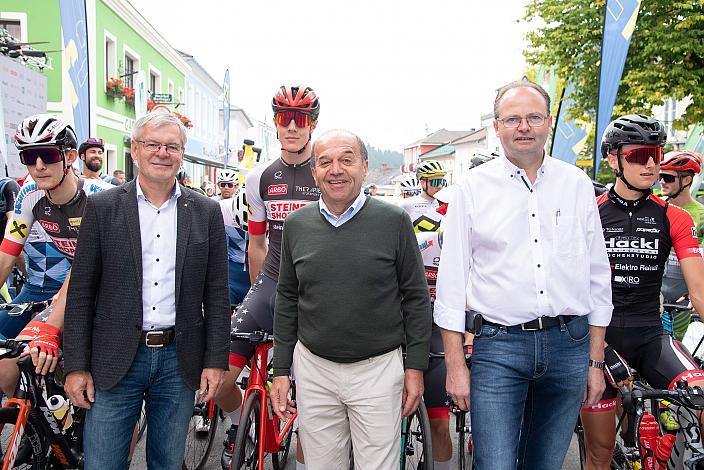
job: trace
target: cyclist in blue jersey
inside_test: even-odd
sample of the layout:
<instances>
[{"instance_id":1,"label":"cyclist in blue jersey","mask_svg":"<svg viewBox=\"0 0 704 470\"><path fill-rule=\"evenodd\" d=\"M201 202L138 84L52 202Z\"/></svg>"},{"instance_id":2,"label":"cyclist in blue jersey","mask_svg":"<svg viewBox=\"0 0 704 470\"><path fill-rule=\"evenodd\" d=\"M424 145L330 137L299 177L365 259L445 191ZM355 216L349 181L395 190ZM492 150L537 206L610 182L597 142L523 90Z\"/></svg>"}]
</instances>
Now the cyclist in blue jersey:
<instances>
[{"instance_id":1,"label":"cyclist in blue jersey","mask_svg":"<svg viewBox=\"0 0 704 470\"><path fill-rule=\"evenodd\" d=\"M242 216L248 212L244 188L237 190L238 182L238 171L227 169L221 170L218 183L222 191L219 202L223 216L227 240L229 268L229 283L230 305L241 304L251 284L246 256L247 244L246 234L247 226Z\"/></svg>"}]
</instances>

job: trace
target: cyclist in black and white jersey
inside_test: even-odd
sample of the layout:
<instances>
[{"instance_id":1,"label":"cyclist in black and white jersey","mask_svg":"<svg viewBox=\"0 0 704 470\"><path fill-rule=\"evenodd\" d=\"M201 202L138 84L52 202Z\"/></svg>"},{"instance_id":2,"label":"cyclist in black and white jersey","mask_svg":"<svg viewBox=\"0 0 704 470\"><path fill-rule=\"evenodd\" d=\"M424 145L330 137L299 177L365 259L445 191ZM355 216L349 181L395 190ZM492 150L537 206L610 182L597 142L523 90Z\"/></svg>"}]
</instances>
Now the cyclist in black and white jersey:
<instances>
[{"instance_id":1,"label":"cyclist in black and white jersey","mask_svg":"<svg viewBox=\"0 0 704 470\"><path fill-rule=\"evenodd\" d=\"M78 156L76 134L69 124L52 115L40 114L23 119L14 135L15 144L19 151L20 161L27 166L30 176L26 180L16 200L13 215L7 225L4 238L0 247L0 282L4 282L11 270L16 257L20 254L29 236L30 229L35 221L39 222L55 246L70 262L73 258L84 208L89 194L114 187L101 180L83 180L76 175L71 166ZM63 328L63 318L67 288L70 276L69 272L52 305L53 310L45 322L31 321L18 336L30 336L34 338L29 344L38 372L46 373L56 367L60 333ZM0 385L6 392L12 393L18 376L17 366L9 360L0 362Z\"/></svg>"},{"instance_id":2,"label":"cyclist in black and white jersey","mask_svg":"<svg viewBox=\"0 0 704 470\"><path fill-rule=\"evenodd\" d=\"M275 94L272 103L278 139L282 147L282 153L280 158L250 170L246 179L246 197L250 213L248 219L249 244L248 249L249 270L252 286L232 319L232 332L247 332L263 330L273 333L273 311L278 277L282 232L285 218L296 209L319 199L320 192L313 178L309 162L311 154L311 136L316 126L320 108L319 101L313 89L305 86L281 86ZM222 460L223 468L229 468L241 408L242 396L235 382L242 370L254 353L254 345L246 342L232 342L228 372L215 400L221 408L229 412L233 425L229 432Z\"/></svg>"}]
</instances>

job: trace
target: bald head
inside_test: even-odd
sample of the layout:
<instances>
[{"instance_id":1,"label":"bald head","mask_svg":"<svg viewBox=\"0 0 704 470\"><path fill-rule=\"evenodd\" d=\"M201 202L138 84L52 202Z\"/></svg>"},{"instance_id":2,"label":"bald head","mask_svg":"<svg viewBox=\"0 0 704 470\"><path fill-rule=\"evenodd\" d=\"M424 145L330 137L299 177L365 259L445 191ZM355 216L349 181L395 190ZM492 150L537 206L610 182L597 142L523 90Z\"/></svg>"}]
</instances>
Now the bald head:
<instances>
[{"instance_id":1,"label":"bald head","mask_svg":"<svg viewBox=\"0 0 704 470\"><path fill-rule=\"evenodd\" d=\"M316 152L316 147L323 143L335 138L342 137L351 139L356 142L362 160L366 162L368 159L368 152L362 139L355 134L349 131L341 129L334 129L324 133L313 143L311 156L312 154L311 162L312 166L315 166L317 157Z\"/></svg>"}]
</instances>

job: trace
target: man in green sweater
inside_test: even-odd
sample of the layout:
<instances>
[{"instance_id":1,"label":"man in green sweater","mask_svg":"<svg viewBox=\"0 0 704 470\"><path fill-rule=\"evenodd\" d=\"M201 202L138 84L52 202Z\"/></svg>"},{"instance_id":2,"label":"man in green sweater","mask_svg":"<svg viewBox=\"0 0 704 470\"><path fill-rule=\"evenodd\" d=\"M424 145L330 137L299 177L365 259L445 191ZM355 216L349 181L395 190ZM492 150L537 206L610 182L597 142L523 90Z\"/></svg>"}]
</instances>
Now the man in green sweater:
<instances>
[{"instance_id":1,"label":"man in green sweater","mask_svg":"<svg viewBox=\"0 0 704 470\"><path fill-rule=\"evenodd\" d=\"M273 410L283 419L288 419L294 407L287 399L291 366L295 368L300 434L308 470L346 468L351 440L354 453L355 467L362 469L393 469L397 467L400 450L400 419L415 412L423 393L423 371L427 366L432 317L423 264L410 219L402 209L364 195L361 189L368 165L366 148L360 138L346 131L331 131L319 138L313 146L311 168L321 192L321 200L299 209L288 216L284 227L274 323L274 376L271 393ZM401 349L402 343L406 348L405 372Z\"/></svg>"}]
</instances>

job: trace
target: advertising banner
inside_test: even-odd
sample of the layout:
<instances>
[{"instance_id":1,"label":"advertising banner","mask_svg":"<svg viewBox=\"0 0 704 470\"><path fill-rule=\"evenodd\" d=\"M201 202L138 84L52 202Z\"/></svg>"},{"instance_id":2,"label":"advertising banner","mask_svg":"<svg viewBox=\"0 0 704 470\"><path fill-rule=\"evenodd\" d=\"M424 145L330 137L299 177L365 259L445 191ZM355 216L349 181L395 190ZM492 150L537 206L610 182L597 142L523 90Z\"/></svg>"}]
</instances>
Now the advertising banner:
<instances>
[{"instance_id":1,"label":"advertising banner","mask_svg":"<svg viewBox=\"0 0 704 470\"><path fill-rule=\"evenodd\" d=\"M64 66L68 71L70 94L69 98L73 113L73 123L79 142L85 141L90 135L90 95L88 57L88 45L85 0L60 0L59 4L64 43L64 50L63 54Z\"/></svg>"},{"instance_id":2,"label":"advertising banner","mask_svg":"<svg viewBox=\"0 0 704 470\"><path fill-rule=\"evenodd\" d=\"M569 83L563 94L559 107L554 130L552 147L550 153L554 157L574 165L580 153L585 146L588 132L574 121L568 118L569 110L573 107L574 101L571 96L574 90L573 84Z\"/></svg>"}]
</instances>

